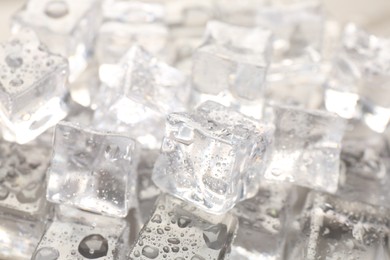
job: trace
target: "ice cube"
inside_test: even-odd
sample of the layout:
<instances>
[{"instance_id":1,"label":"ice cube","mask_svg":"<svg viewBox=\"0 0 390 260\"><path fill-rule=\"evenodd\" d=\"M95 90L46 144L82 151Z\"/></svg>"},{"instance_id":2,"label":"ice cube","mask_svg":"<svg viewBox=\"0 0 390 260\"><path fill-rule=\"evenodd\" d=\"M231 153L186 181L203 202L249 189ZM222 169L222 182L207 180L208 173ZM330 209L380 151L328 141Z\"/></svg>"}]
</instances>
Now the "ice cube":
<instances>
[{"instance_id":1,"label":"ice cube","mask_svg":"<svg viewBox=\"0 0 390 260\"><path fill-rule=\"evenodd\" d=\"M290 242L294 245L292 251L286 253L289 259L305 259L309 260L326 259L388 259L389 255L388 235L389 231L388 222L389 211L382 208L377 208L369 205L351 201L343 200L334 196L330 195L312 192L309 196L304 210L300 218L300 230L298 236L293 236Z\"/></svg>"},{"instance_id":2,"label":"ice cube","mask_svg":"<svg viewBox=\"0 0 390 260\"><path fill-rule=\"evenodd\" d=\"M283 252L285 241L287 218L287 212L290 206L289 201L294 191L290 184L281 183L263 182L255 197L241 202L234 207L231 212L238 217L239 223L239 227L238 232L233 244L232 249L231 259L250 260L258 259L262 260L275 259L282 259Z\"/></svg>"},{"instance_id":3,"label":"ice cube","mask_svg":"<svg viewBox=\"0 0 390 260\"><path fill-rule=\"evenodd\" d=\"M95 123L98 128L121 132L123 131L129 134L140 142L145 148L158 149L160 145L164 127L164 121L167 114L177 111L184 111L187 109L190 89L187 78L179 71L174 68L169 66L150 55L140 48L135 46L129 50L126 55L118 65L104 66L100 67L100 78L107 86L103 92L100 101L100 107L95 113Z\"/></svg>"},{"instance_id":4,"label":"ice cube","mask_svg":"<svg viewBox=\"0 0 390 260\"><path fill-rule=\"evenodd\" d=\"M272 111L270 117L275 126L274 147L270 158L270 164L266 171L265 176L268 179L289 181L299 185L334 193L337 190L339 178L339 159L341 147L341 141L344 133L345 125L344 120L333 114L326 111L314 110L306 110L294 107L274 105L268 108Z\"/></svg>"},{"instance_id":5,"label":"ice cube","mask_svg":"<svg viewBox=\"0 0 390 260\"><path fill-rule=\"evenodd\" d=\"M126 221L122 219L108 217L85 212L61 206L57 210L56 217L45 232L43 237L36 249L32 258L33 260L50 259L93 259L100 258L109 260L120 259L124 259L124 253L128 240L130 230L133 231Z\"/></svg>"},{"instance_id":6,"label":"ice cube","mask_svg":"<svg viewBox=\"0 0 390 260\"><path fill-rule=\"evenodd\" d=\"M35 34L29 30L23 30L18 35L12 36L9 41L0 45L0 64L1 68L0 91L0 113L1 129L3 136L6 140L21 143L26 143L34 139L39 135L65 117L67 112L67 107L64 102L67 95L67 85L68 65L66 59L60 56L52 54L41 44Z\"/></svg>"},{"instance_id":7,"label":"ice cube","mask_svg":"<svg viewBox=\"0 0 390 260\"><path fill-rule=\"evenodd\" d=\"M296 105L311 109L317 109L322 105L323 97L323 91L322 86L325 80L326 73L322 71L321 57L324 28L324 18L320 1L316 0L308 1L297 0L299 1L274 1L268 4L263 3L258 7L257 22L258 25L271 30L274 34L272 60L267 77L267 98L272 99L286 105Z\"/></svg>"},{"instance_id":8,"label":"ice cube","mask_svg":"<svg viewBox=\"0 0 390 260\"><path fill-rule=\"evenodd\" d=\"M230 25L216 21L210 21L207 25L203 43L196 51L193 58L192 79L192 83L196 91L194 97L195 103L198 104L207 100L213 100L228 105L234 106L253 117L259 118L261 114L261 103L265 88L265 83L268 66L270 61L271 43L271 32L260 28L248 28Z\"/></svg>"},{"instance_id":9,"label":"ice cube","mask_svg":"<svg viewBox=\"0 0 390 260\"><path fill-rule=\"evenodd\" d=\"M381 38L370 34L358 28L353 23L346 26L343 37L342 45L334 60L332 72L326 85L326 108L330 111L335 112L345 118L351 118L358 117L362 112L362 120L372 129L378 132L382 132L386 129L390 119L390 102L385 98L390 89L388 82L390 78L389 68L390 54L390 38Z\"/></svg>"},{"instance_id":10,"label":"ice cube","mask_svg":"<svg viewBox=\"0 0 390 260\"><path fill-rule=\"evenodd\" d=\"M22 9L15 14L13 18L13 31L17 32L24 27L32 28L38 35L44 44L46 44L53 53L57 53L69 59L70 71L70 80L72 81L76 79L79 73L85 69L88 60L93 50L95 37L101 21L101 5L100 0L85 0L81 1L61 0L29 0Z\"/></svg>"},{"instance_id":11,"label":"ice cube","mask_svg":"<svg viewBox=\"0 0 390 260\"><path fill-rule=\"evenodd\" d=\"M50 155L51 149L35 142L27 145L20 145L0 140L0 162L2 166L0 169L0 211L10 211L18 215L41 217L48 213L48 206L45 198L46 182L45 184L46 173L50 160Z\"/></svg>"},{"instance_id":12,"label":"ice cube","mask_svg":"<svg viewBox=\"0 0 390 260\"><path fill-rule=\"evenodd\" d=\"M341 154L341 175L339 187L337 194L341 197L354 201L359 201L371 204L390 208L390 196L388 192L388 187L390 184L390 180L388 172L389 167L388 160L390 156L388 148L388 143L384 137L378 134L365 135L347 136L343 139Z\"/></svg>"},{"instance_id":13,"label":"ice cube","mask_svg":"<svg viewBox=\"0 0 390 260\"><path fill-rule=\"evenodd\" d=\"M3 211L0 215L0 258L6 260L26 260L30 259L44 232L45 228L45 221L40 221L34 220L10 214L6 214L5 215Z\"/></svg>"},{"instance_id":14,"label":"ice cube","mask_svg":"<svg viewBox=\"0 0 390 260\"><path fill-rule=\"evenodd\" d=\"M137 145L135 141L127 136L105 132L99 132L86 128L82 128L75 124L66 122L60 122L56 128L54 141L53 156L49 173L47 196L48 200L55 203L60 203L73 206L93 212L114 216L123 217L127 215L130 207L135 205L135 197L136 199L135 187L137 180L137 174L136 169L138 162L138 154Z\"/></svg>"},{"instance_id":15,"label":"ice cube","mask_svg":"<svg viewBox=\"0 0 390 260\"><path fill-rule=\"evenodd\" d=\"M221 21L233 24L244 26L256 26L256 21L257 11L263 4L264 0L243 0L239 1L219 0L215 0L216 17Z\"/></svg>"},{"instance_id":16,"label":"ice cube","mask_svg":"<svg viewBox=\"0 0 390 260\"><path fill-rule=\"evenodd\" d=\"M199 27L203 27L207 22L209 20L214 17L215 13L213 1L207 0L189 0L185 1L179 0L169 0L165 2L166 16L165 21L172 27L186 27L190 28Z\"/></svg>"},{"instance_id":17,"label":"ice cube","mask_svg":"<svg viewBox=\"0 0 390 260\"><path fill-rule=\"evenodd\" d=\"M130 251L128 259L191 259L195 260L218 259L222 260L228 258L231 244L234 238L237 227L237 219L230 214L222 215L211 215L204 212L183 201L166 194L164 194L159 197L154 211L149 220L144 226L139 234L137 242L133 246Z\"/></svg>"},{"instance_id":18,"label":"ice cube","mask_svg":"<svg viewBox=\"0 0 390 260\"><path fill-rule=\"evenodd\" d=\"M233 110L211 101L203 103L194 113L173 113L168 116L166 124L166 130L160 155L154 167L153 180L159 188L183 199L192 202L206 211L214 213L223 213L229 210L239 201L255 195L260 181L260 176L263 172L267 161L273 128L262 124Z\"/></svg>"}]
</instances>

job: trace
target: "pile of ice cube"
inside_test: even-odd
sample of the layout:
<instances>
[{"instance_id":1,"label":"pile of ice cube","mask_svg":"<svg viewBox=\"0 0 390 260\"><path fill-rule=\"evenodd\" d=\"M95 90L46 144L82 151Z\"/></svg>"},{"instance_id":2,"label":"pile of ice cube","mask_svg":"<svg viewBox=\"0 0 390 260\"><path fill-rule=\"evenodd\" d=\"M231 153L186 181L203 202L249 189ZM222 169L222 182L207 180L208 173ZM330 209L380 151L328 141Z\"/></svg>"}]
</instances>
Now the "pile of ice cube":
<instances>
[{"instance_id":1,"label":"pile of ice cube","mask_svg":"<svg viewBox=\"0 0 390 260\"><path fill-rule=\"evenodd\" d=\"M13 16L12 37L0 46L0 156L0 259L66 260L83 259L147 260L152 259L185 260L251 260L390 259L390 218L388 125L390 120L390 40L369 34L352 24L342 26L330 19L318 0L144 0L30 0Z\"/></svg>"}]
</instances>

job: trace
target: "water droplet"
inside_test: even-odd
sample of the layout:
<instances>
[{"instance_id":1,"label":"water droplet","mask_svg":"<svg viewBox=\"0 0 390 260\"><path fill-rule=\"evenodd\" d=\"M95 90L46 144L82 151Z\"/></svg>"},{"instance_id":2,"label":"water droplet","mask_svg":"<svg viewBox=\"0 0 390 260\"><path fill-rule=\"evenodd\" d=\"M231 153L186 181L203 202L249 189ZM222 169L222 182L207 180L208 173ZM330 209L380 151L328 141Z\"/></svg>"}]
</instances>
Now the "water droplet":
<instances>
[{"instance_id":1,"label":"water droplet","mask_svg":"<svg viewBox=\"0 0 390 260\"><path fill-rule=\"evenodd\" d=\"M178 223L177 221L179 227L181 228L185 228L186 227L191 223L191 219L189 217L185 216L181 216L180 218L179 216Z\"/></svg>"},{"instance_id":2,"label":"water droplet","mask_svg":"<svg viewBox=\"0 0 390 260\"><path fill-rule=\"evenodd\" d=\"M214 225L208 228L203 231L203 237L205 242L208 247L212 249L217 250L221 249L225 242L227 235L227 227L226 225L219 223L221 224Z\"/></svg>"},{"instance_id":3,"label":"water droplet","mask_svg":"<svg viewBox=\"0 0 390 260\"><path fill-rule=\"evenodd\" d=\"M162 221L161 215L157 214L152 218L152 220L151 221L155 223L161 223Z\"/></svg>"},{"instance_id":4,"label":"water droplet","mask_svg":"<svg viewBox=\"0 0 390 260\"><path fill-rule=\"evenodd\" d=\"M32 259L33 260L57 260L59 257L59 253L57 249L50 247L42 247L44 248L40 248L34 255Z\"/></svg>"},{"instance_id":5,"label":"water droplet","mask_svg":"<svg viewBox=\"0 0 390 260\"><path fill-rule=\"evenodd\" d=\"M56 1L51 1L46 4L45 10L45 14L50 17L56 19L61 18L68 14L69 13L69 9L67 3L64 1L58 0L54 0Z\"/></svg>"},{"instance_id":6,"label":"water droplet","mask_svg":"<svg viewBox=\"0 0 390 260\"><path fill-rule=\"evenodd\" d=\"M148 246L143 247L142 251L142 255L151 259L155 259L159 254L159 252L158 248L150 246L146 245Z\"/></svg>"},{"instance_id":7,"label":"water droplet","mask_svg":"<svg viewBox=\"0 0 390 260\"><path fill-rule=\"evenodd\" d=\"M169 238L167 239L168 243L175 244L179 244L180 242L180 240L176 238Z\"/></svg>"},{"instance_id":8,"label":"water droplet","mask_svg":"<svg viewBox=\"0 0 390 260\"><path fill-rule=\"evenodd\" d=\"M19 86L23 85L24 81L23 80L19 78L14 78L16 79L12 79L9 84L14 87L21 87Z\"/></svg>"},{"instance_id":9,"label":"water droplet","mask_svg":"<svg viewBox=\"0 0 390 260\"><path fill-rule=\"evenodd\" d=\"M15 54L10 54L6 56L5 60L7 65L12 68L18 68L23 64L23 60L19 55Z\"/></svg>"},{"instance_id":10,"label":"water droplet","mask_svg":"<svg viewBox=\"0 0 390 260\"><path fill-rule=\"evenodd\" d=\"M101 257L106 256L108 251L108 241L102 236L98 234L93 234L84 238L80 243L78 249L79 253L83 256L89 259L93 259Z\"/></svg>"}]
</instances>

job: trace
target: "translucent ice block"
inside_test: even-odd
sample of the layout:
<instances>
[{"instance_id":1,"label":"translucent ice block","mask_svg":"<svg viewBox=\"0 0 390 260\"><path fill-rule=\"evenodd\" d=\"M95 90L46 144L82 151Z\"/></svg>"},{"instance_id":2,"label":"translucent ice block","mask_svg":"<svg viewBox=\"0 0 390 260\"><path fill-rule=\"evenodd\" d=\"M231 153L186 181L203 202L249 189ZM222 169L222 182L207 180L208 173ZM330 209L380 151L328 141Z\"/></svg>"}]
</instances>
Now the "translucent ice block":
<instances>
[{"instance_id":1,"label":"translucent ice block","mask_svg":"<svg viewBox=\"0 0 390 260\"><path fill-rule=\"evenodd\" d=\"M255 26L256 22L257 11L259 7L261 7L264 1L262 0L243 0L239 1L221 0L215 0L216 17L220 20L226 22L239 25L246 26Z\"/></svg>"},{"instance_id":2,"label":"translucent ice block","mask_svg":"<svg viewBox=\"0 0 390 260\"><path fill-rule=\"evenodd\" d=\"M230 214L222 215L210 215L176 198L163 194L158 200L154 211L149 220L145 225L139 234L137 242L133 246L129 254L129 259L138 259L142 260L155 259L181 259L204 260L219 260L228 259L231 244L234 238L237 227L237 219Z\"/></svg>"},{"instance_id":3,"label":"translucent ice block","mask_svg":"<svg viewBox=\"0 0 390 260\"><path fill-rule=\"evenodd\" d=\"M64 122L60 122L56 127L53 156L49 172L49 176L47 192L47 199L55 203L60 203L77 207L86 210L103 214L122 217L126 216L130 207L135 205L135 187L137 180L136 168L138 163L138 154L136 142L127 136L104 132L97 132L90 129L83 129L75 124Z\"/></svg>"},{"instance_id":4,"label":"translucent ice block","mask_svg":"<svg viewBox=\"0 0 390 260\"><path fill-rule=\"evenodd\" d=\"M47 210L48 209L45 197L46 182L45 184L46 173L50 160L50 155L51 149L37 143L31 143L27 145L20 145L0 140L0 162L2 166L0 169L0 212L9 211L19 215L34 217L41 217L48 213Z\"/></svg>"},{"instance_id":5,"label":"translucent ice block","mask_svg":"<svg viewBox=\"0 0 390 260\"><path fill-rule=\"evenodd\" d=\"M333 63L333 67L332 72L326 85L326 108L330 111L338 113L341 117L350 118L357 117L361 115L364 122L372 129L378 132L382 132L386 129L390 119L390 103L386 97L389 92L390 87L389 83L390 75L389 71L390 51L390 38L381 38L370 34L358 28L352 24L348 24L345 29L341 46Z\"/></svg>"},{"instance_id":6,"label":"translucent ice block","mask_svg":"<svg viewBox=\"0 0 390 260\"><path fill-rule=\"evenodd\" d=\"M300 218L300 229L298 237L295 235L289 243L295 244L292 251L286 254L289 260L298 259L316 260L335 259L389 259L390 254L388 238L389 230L388 224L389 220L389 211L382 208L378 208L365 204L343 200L334 196L322 194L312 193L308 198L305 209Z\"/></svg>"},{"instance_id":7,"label":"translucent ice block","mask_svg":"<svg viewBox=\"0 0 390 260\"><path fill-rule=\"evenodd\" d=\"M259 184L259 179L266 165L271 141L272 128L257 122L217 103L209 101L203 104L193 113L172 113L167 118L165 135L162 146L160 155L154 167L153 180L160 189L193 203L205 210L214 213L223 213L229 210L239 201L255 195Z\"/></svg>"},{"instance_id":8,"label":"translucent ice block","mask_svg":"<svg viewBox=\"0 0 390 260\"><path fill-rule=\"evenodd\" d=\"M206 100L213 100L227 105L231 105L252 116L259 118L261 114L261 100L264 94L266 75L270 59L271 45L271 32L258 28L248 28L230 25L215 21L210 21L207 25L203 43L196 51L193 56L192 83L196 91L194 97L195 103L198 104Z\"/></svg>"},{"instance_id":9,"label":"translucent ice block","mask_svg":"<svg viewBox=\"0 0 390 260\"><path fill-rule=\"evenodd\" d=\"M186 77L179 71L158 60L138 47L132 47L118 65L113 65L101 66L100 71L100 78L106 86L106 91L102 91L102 96L100 100L100 107L95 114L95 124L100 128L115 131L126 132L139 141L144 147L156 149L160 146L163 133L164 121L167 114L177 111L185 111L188 105L188 101L190 88Z\"/></svg>"},{"instance_id":10,"label":"translucent ice block","mask_svg":"<svg viewBox=\"0 0 390 260\"><path fill-rule=\"evenodd\" d=\"M286 230L286 225L290 219L287 219L287 210L289 210L289 198L292 194L291 185L281 183L263 182L255 197L239 203L232 209L232 213L238 217L239 221L239 227L238 232L233 244L232 249L231 259L238 260L275 260L282 259L284 250Z\"/></svg>"},{"instance_id":11,"label":"translucent ice block","mask_svg":"<svg viewBox=\"0 0 390 260\"><path fill-rule=\"evenodd\" d=\"M124 259L124 252L128 242L128 235L130 228L124 219L112 218L85 212L62 206L57 209L56 217L45 232L43 237L33 255L32 260L55 259L61 260L74 259L103 259L107 260Z\"/></svg>"},{"instance_id":12,"label":"translucent ice block","mask_svg":"<svg viewBox=\"0 0 390 260\"><path fill-rule=\"evenodd\" d=\"M27 30L23 30L19 34L14 36L7 42L0 45L0 64L2 72L0 82L0 113L1 129L3 136L6 140L21 143L25 143L34 139L39 135L65 117L67 112L67 108L64 102L68 93L66 88L67 84L68 66L66 59L50 53L39 41L35 34L31 31Z\"/></svg>"},{"instance_id":13,"label":"translucent ice block","mask_svg":"<svg viewBox=\"0 0 390 260\"><path fill-rule=\"evenodd\" d=\"M269 108L272 112L270 117L275 126L274 145L269 166L266 171L265 177L269 179L290 181L300 185L329 192L336 192L339 179L339 159L341 147L341 142L344 132L345 124L344 120L333 114L326 111L314 110L305 110L294 107L275 105Z\"/></svg>"},{"instance_id":14,"label":"translucent ice block","mask_svg":"<svg viewBox=\"0 0 390 260\"><path fill-rule=\"evenodd\" d=\"M53 53L57 53L69 59L70 69L70 80L72 81L77 78L78 74L85 69L88 59L92 53L95 37L101 21L101 4L100 0L85 0L81 1L63 0L29 0L22 9L13 16L13 31L17 32L24 27L32 28L38 35L44 44L46 44Z\"/></svg>"}]
</instances>

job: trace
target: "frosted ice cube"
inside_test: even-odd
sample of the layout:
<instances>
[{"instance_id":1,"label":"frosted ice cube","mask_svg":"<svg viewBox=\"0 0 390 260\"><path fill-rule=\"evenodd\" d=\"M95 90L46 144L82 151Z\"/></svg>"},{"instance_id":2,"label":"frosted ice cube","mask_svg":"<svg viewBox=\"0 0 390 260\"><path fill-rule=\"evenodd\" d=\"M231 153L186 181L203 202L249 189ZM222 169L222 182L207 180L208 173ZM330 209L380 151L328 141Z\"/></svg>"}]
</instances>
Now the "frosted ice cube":
<instances>
[{"instance_id":1,"label":"frosted ice cube","mask_svg":"<svg viewBox=\"0 0 390 260\"><path fill-rule=\"evenodd\" d=\"M268 109L272 110L270 117L275 126L274 145L269 166L266 171L265 177L274 180L283 180L293 182L296 184L329 192L336 192L339 179L339 158L341 147L341 142L344 132L345 124L344 120L333 114L326 111L314 110L306 110L294 107L274 105Z\"/></svg>"},{"instance_id":2,"label":"frosted ice cube","mask_svg":"<svg viewBox=\"0 0 390 260\"><path fill-rule=\"evenodd\" d=\"M45 223L42 221L33 220L20 217L14 215L10 215L2 213L0 215L0 245L0 258L6 260L25 260L30 259L44 232L45 228Z\"/></svg>"},{"instance_id":3,"label":"frosted ice cube","mask_svg":"<svg viewBox=\"0 0 390 260\"><path fill-rule=\"evenodd\" d=\"M388 235L389 231L388 222L389 211L382 208L378 208L357 202L348 201L326 194L311 193L307 201L305 209L300 218L300 227L299 236L294 236L290 242L294 244L292 252L287 252L288 259L305 259L309 260L320 259L389 259L389 252Z\"/></svg>"},{"instance_id":4,"label":"frosted ice cube","mask_svg":"<svg viewBox=\"0 0 390 260\"><path fill-rule=\"evenodd\" d=\"M66 88L67 84L68 66L66 59L48 52L46 48L41 44L35 34L31 31L27 30L23 30L18 35L12 36L9 41L0 45L0 65L1 69L0 90L0 113L1 129L3 136L6 140L21 143L25 143L34 139L66 116L67 108L64 102L68 93Z\"/></svg>"},{"instance_id":5,"label":"frosted ice cube","mask_svg":"<svg viewBox=\"0 0 390 260\"><path fill-rule=\"evenodd\" d=\"M0 163L2 166L0 169L0 211L9 211L26 216L32 216L41 217L46 214L48 209L45 197L46 183L45 184L46 173L50 160L50 155L51 149L35 142L27 145L20 145L0 140Z\"/></svg>"},{"instance_id":6,"label":"frosted ice cube","mask_svg":"<svg viewBox=\"0 0 390 260\"><path fill-rule=\"evenodd\" d=\"M138 152L136 142L127 136L104 132L99 132L89 129L84 129L75 124L66 122L61 122L57 125L55 133L53 156L49 172L49 176L47 194L47 199L52 202L70 205L86 210L103 214L122 217L126 216L130 207L135 205L135 187L137 180L137 174L136 169L138 162Z\"/></svg>"},{"instance_id":7,"label":"frosted ice cube","mask_svg":"<svg viewBox=\"0 0 390 260\"><path fill-rule=\"evenodd\" d=\"M266 165L270 146L273 129L222 105L209 101L203 104L193 113L172 113L167 118L165 135L162 146L160 155L154 167L153 180L160 189L193 203L205 210L214 213L223 213L229 210L239 201L255 195L260 181L259 179Z\"/></svg>"},{"instance_id":8,"label":"frosted ice cube","mask_svg":"<svg viewBox=\"0 0 390 260\"><path fill-rule=\"evenodd\" d=\"M270 58L271 38L271 32L260 28L248 28L230 25L215 21L210 21L207 25L203 43L196 51L193 58L192 79L192 83L196 91L194 97L195 103L200 103L207 100L213 100L228 105L235 106L242 111L257 118L261 116L261 100L264 93L266 76Z\"/></svg>"},{"instance_id":9,"label":"frosted ice cube","mask_svg":"<svg viewBox=\"0 0 390 260\"><path fill-rule=\"evenodd\" d=\"M131 249L128 259L162 259L163 257L169 259L191 259L195 260L218 259L227 259L230 249L231 244L234 238L237 227L237 219L230 214L222 215L210 215L176 198L163 194L158 199L154 212L139 234L137 241Z\"/></svg>"},{"instance_id":10,"label":"frosted ice cube","mask_svg":"<svg viewBox=\"0 0 390 260\"><path fill-rule=\"evenodd\" d=\"M122 219L113 218L92 214L63 206L57 209L56 217L45 232L43 237L36 249L32 258L33 260L50 259L93 259L100 258L109 260L120 259L124 259L124 253L128 240L130 229L133 231L131 227Z\"/></svg>"},{"instance_id":11,"label":"frosted ice cube","mask_svg":"<svg viewBox=\"0 0 390 260\"><path fill-rule=\"evenodd\" d=\"M358 28L353 23L346 26L343 37L342 45L334 60L332 72L326 86L326 108L330 111L338 113L342 117L349 118L358 117L362 112L362 120L372 129L378 132L382 132L386 129L390 119L390 104L386 98L390 88L388 83L390 78L389 68L390 56L390 38L381 38L370 34ZM341 100L343 105L339 105Z\"/></svg>"},{"instance_id":12,"label":"frosted ice cube","mask_svg":"<svg viewBox=\"0 0 390 260\"><path fill-rule=\"evenodd\" d=\"M282 183L263 182L255 197L241 202L234 207L231 212L239 218L239 227L238 232L233 244L231 259L250 260L259 259L261 260L282 259L284 250L287 219L287 210L289 210L289 197L292 197L293 190L290 185Z\"/></svg>"},{"instance_id":13,"label":"frosted ice cube","mask_svg":"<svg viewBox=\"0 0 390 260\"><path fill-rule=\"evenodd\" d=\"M70 80L72 81L77 78L78 74L85 69L89 57L93 50L95 37L101 21L101 5L100 0L85 0L81 1L63 0L29 0L22 9L15 14L13 18L13 31L17 32L24 27L32 28L36 32L43 43L46 44L53 53L57 53L69 59L70 71Z\"/></svg>"},{"instance_id":14,"label":"frosted ice cube","mask_svg":"<svg viewBox=\"0 0 390 260\"><path fill-rule=\"evenodd\" d=\"M164 122L166 115L175 111L185 111L188 105L189 92L190 90L187 78L179 71L174 68L169 66L150 55L140 48L135 46L130 50L118 65L109 65L100 67L100 78L107 86L106 91L102 91L102 97L100 100L100 107L96 112L94 121L97 127L104 129L115 131L124 131L140 142L144 147L156 149L160 146L161 140L163 134Z\"/></svg>"},{"instance_id":15,"label":"frosted ice cube","mask_svg":"<svg viewBox=\"0 0 390 260\"><path fill-rule=\"evenodd\" d=\"M189 0L185 1L179 0L169 0L165 2L166 16L165 21L172 27L189 27L193 28L196 27L203 27L207 22L209 20L214 17L214 5L213 1L207 0Z\"/></svg>"}]
</instances>

